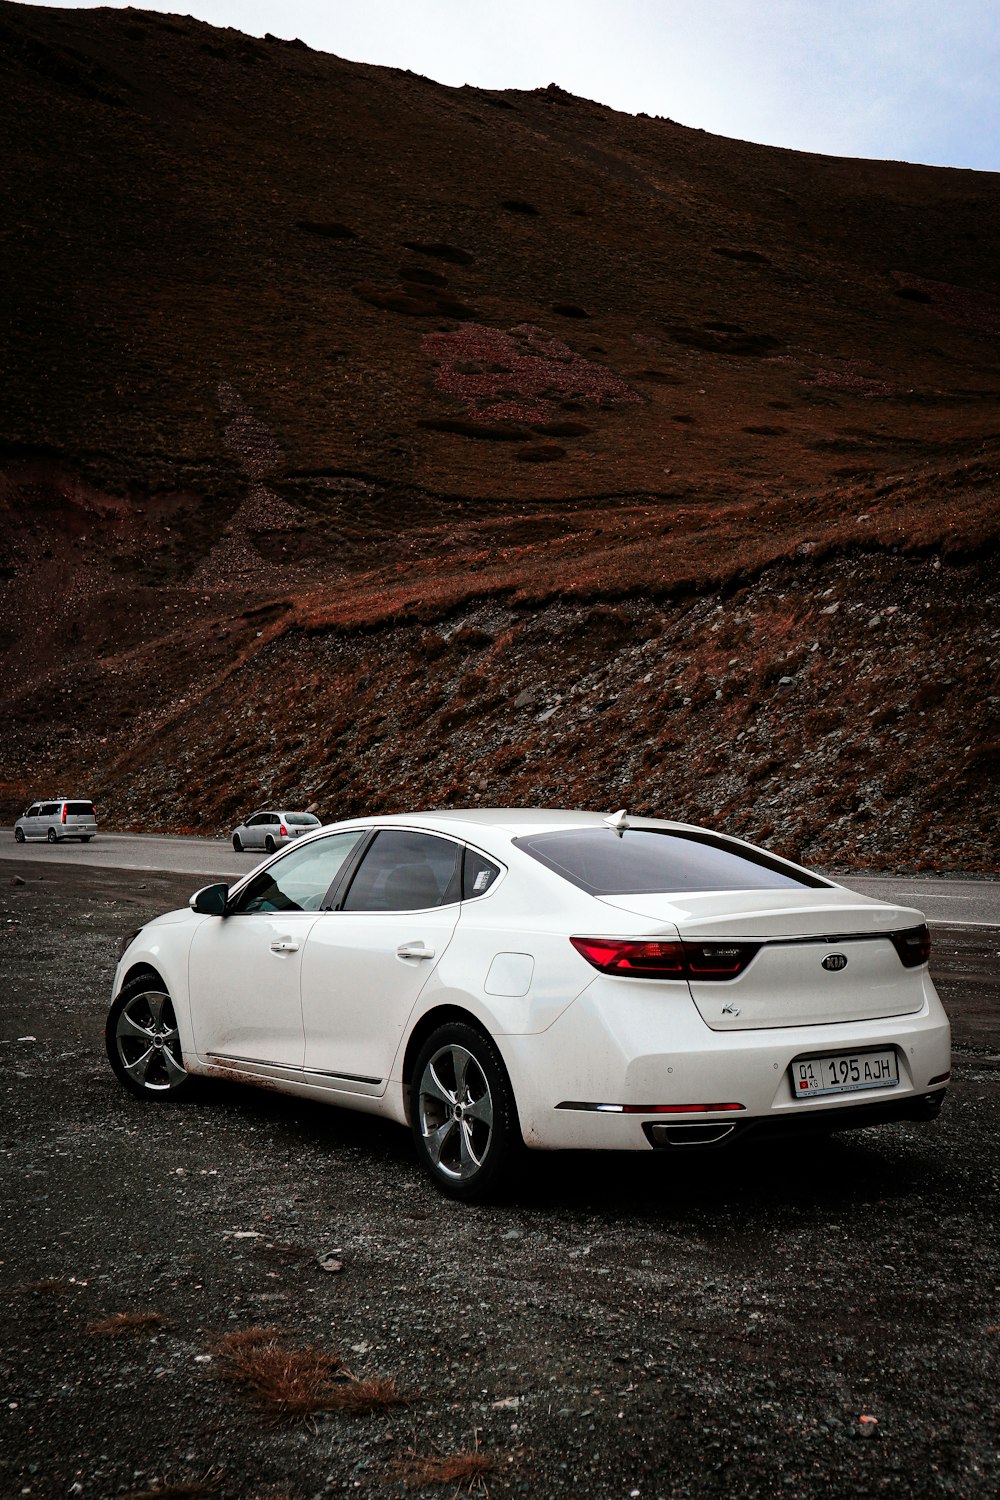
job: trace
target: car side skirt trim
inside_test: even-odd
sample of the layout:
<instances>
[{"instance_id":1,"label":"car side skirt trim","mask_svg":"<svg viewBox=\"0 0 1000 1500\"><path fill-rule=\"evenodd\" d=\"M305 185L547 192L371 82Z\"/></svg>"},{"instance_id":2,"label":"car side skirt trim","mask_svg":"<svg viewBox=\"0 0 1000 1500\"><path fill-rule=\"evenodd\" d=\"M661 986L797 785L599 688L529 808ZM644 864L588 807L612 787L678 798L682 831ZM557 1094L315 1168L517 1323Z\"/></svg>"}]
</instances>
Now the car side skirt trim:
<instances>
[{"instance_id":1,"label":"car side skirt trim","mask_svg":"<svg viewBox=\"0 0 1000 1500\"><path fill-rule=\"evenodd\" d=\"M241 1056L214 1052L207 1055L210 1061L244 1064L253 1067L265 1067L296 1075L308 1074L313 1077L334 1079L347 1082L354 1082L377 1086L384 1081L379 1078L333 1071L311 1069L298 1066L282 1064L263 1059L252 1059Z\"/></svg>"}]
</instances>

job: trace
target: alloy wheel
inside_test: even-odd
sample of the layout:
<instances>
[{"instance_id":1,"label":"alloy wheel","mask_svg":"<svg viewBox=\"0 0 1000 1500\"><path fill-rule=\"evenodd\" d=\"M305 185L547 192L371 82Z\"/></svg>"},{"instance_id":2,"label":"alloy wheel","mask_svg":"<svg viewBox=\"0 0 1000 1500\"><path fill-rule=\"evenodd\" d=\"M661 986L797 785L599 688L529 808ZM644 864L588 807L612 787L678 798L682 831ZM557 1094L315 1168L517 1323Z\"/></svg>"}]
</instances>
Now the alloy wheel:
<instances>
[{"instance_id":1,"label":"alloy wheel","mask_svg":"<svg viewBox=\"0 0 1000 1500\"><path fill-rule=\"evenodd\" d=\"M115 1046L121 1066L131 1081L143 1091L166 1092L188 1081L188 1076L183 1066L179 1036L171 1000L167 994L154 990L141 990L129 999L119 1013L115 1027Z\"/></svg>"},{"instance_id":2,"label":"alloy wheel","mask_svg":"<svg viewBox=\"0 0 1000 1500\"><path fill-rule=\"evenodd\" d=\"M480 1171L488 1153L493 1133L493 1101L488 1082L482 1068L473 1053L461 1045L451 1043L442 1047L428 1059L419 1082L417 1106L420 1130L431 1162L436 1171L457 1182L469 1181Z\"/></svg>"}]
</instances>

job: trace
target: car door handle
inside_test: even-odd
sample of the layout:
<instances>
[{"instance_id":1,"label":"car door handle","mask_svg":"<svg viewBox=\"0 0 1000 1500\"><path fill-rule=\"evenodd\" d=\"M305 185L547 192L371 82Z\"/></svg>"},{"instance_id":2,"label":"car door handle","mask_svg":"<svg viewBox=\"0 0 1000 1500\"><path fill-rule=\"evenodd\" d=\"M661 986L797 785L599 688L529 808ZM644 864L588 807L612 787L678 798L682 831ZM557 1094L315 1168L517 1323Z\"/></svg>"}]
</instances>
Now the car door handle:
<instances>
[{"instance_id":1,"label":"car door handle","mask_svg":"<svg viewBox=\"0 0 1000 1500\"><path fill-rule=\"evenodd\" d=\"M433 959L435 955L435 950L426 947L421 941L402 945L397 948L397 956L404 959Z\"/></svg>"},{"instance_id":2,"label":"car door handle","mask_svg":"<svg viewBox=\"0 0 1000 1500\"><path fill-rule=\"evenodd\" d=\"M295 941L289 938L282 938L271 942L270 947L271 951L279 954L288 953L292 953L299 950L299 944Z\"/></svg>"}]
</instances>

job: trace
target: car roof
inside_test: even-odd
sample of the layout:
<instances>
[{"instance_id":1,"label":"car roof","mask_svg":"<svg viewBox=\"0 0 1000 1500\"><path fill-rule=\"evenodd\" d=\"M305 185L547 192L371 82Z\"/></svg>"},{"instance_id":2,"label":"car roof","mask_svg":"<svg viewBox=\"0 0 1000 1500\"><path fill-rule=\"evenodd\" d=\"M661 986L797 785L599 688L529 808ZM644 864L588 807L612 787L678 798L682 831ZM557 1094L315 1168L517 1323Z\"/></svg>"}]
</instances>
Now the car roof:
<instances>
[{"instance_id":1,"label":"car roof","mask_svg":"<svg viewBox=\"0 0 1000 1500\"><path fill-rule=\"evenodd\" d=\"M355 818L343 821L354 823L368 821L384 826L394 824L411 827L437 827L443 831L453 825L457 833L462 826L471 830L479 828L506 833L515 836L577 828L602 826L609 814L601 812L536 808L461 808L422 811L409 814L375 815L368 819ZM656 819L629 816L630 826L658 829L680 829L692 826Z\"/></svg>"},{"instance_id":2,"label":"car roof","mask_svg":"<svg viewBox=\"0 0 1000 1500\"><path fill-rule=\"evenodd\" d=\"M307 809L283 808L273 807L261 807L254 810L249 816L257 816L264 814L279 816L287 816L291 814L298 815L302 815L315 816L315 814L309 813Z\"/></svg>"}]
</instances>

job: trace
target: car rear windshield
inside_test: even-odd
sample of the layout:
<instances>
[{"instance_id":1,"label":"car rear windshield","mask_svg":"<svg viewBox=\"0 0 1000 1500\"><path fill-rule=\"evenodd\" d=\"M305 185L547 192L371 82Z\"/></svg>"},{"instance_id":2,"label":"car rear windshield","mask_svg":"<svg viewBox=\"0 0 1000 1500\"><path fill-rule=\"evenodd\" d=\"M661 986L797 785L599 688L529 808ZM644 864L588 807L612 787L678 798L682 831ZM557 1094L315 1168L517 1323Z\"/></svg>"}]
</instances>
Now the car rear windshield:
<instances>
[{"instance_id":1,"label":"car rear windshield","mask_svg":"<svg viewBox=\"0 0 1000 1500\"><path fill-rule=\"evenodd\" d=\"M68 816L85 816L92 817L94 814L93 804L88 801L75 801L66 803L66 811Z\"/></svg>"},{"instance_id":2,"label":"car rear windshield","mask_svg":"<svg viewBox=\"0 0 1000 1500\"><path fill-rule=\"evenodd\" d=\"M313 815L306 813L290 813L285 815L285 820L286 824L294 826L320 826L320 820Z\"/></svg>"},{"instance_id":3,"label":"car rear windshield","mask_svg":"<svg viewBox=\"0 0 1000 1500\"><path fill-rule=\"evenodd\" d=\"M650 830L638 828L626 829L621 836L611 828L590 827L516 838L515 845L573 884L593 895L640 894L827 886L827 881L797 870L763 851L748 849L713 834Z\"/></svg>"}]
</instances>

